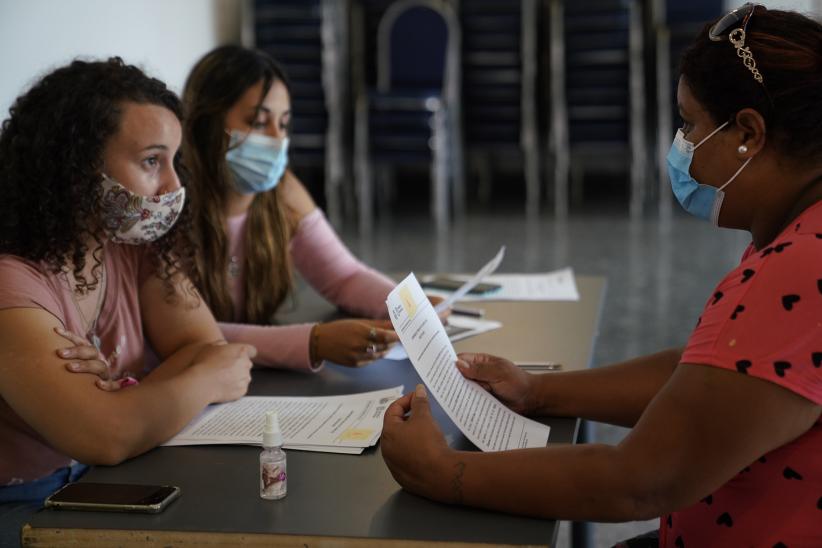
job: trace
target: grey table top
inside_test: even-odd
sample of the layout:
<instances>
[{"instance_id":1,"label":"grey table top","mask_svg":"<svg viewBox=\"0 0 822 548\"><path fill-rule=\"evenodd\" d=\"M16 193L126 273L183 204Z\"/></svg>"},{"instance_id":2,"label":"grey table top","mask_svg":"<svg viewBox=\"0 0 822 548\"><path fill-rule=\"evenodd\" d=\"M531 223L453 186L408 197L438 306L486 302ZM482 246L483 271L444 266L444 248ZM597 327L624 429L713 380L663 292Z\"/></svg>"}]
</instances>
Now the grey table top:
<instances>
[{"instance_id":1,"label":"grey table top","mask_svg":"<svg viewBox=\"0 0 822 548\"><path fill-rule=\"evenodd\" d=\"M298 535L344 538L474 542L508 544L554 544L558 524L552 520L535 519L439 504L402 491L384 464L378 445L359 456L288 451L288 496L279 502L259 499L258 447L236 446L182 447L160 447L115 467L95 467L81 481L172 484L181 487L183 496L158 515L124 514L43 510L32 519L29 534L35 537L38 529L88 529ZM261 369L255 371L249 395L330 395L369 391L403 384L407 391L421 380L409 362L382 361L357 370L330 364L317 374ZM557 349L583 367L588 365L604 292L604 279L580 277L578 283L582 299L573 303L501 303L483 303L489 318L496 319L490 308L514 310L526 304L541 315L550 315L551 307L561 312L561 320L549 340L537 336L541 325L523 324L517 329L531 332L534 340L542 341L543 353L555 339L572 348ZM476 450L433 400L433 413L452 447ZM543 420L552 427L549 443L571 443L575 438L578 420L549 418ZM481 350L485 334L458 345L458 350ZM512 330L519 321L509 317L505 327Z\"/></svg>"}]
</instances>

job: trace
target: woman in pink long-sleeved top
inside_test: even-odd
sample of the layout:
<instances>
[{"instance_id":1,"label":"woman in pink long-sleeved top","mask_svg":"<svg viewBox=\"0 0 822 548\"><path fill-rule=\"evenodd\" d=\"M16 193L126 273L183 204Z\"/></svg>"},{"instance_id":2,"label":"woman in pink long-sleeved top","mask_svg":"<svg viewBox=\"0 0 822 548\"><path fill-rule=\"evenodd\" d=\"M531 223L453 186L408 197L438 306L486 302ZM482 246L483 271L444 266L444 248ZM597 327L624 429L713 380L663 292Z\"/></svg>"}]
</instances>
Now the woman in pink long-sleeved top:
<instances>
[{"instance_id":1,"label":"woman in pink long-sleeved top","mask_svg":"<svg viewBox=\"0 0 822 548\"><path fill-rule=\"evenodd\" d=\"M255 362L271 366L314 370L325 360L353 367L379 358L397 338L387 318L385 298L394 285L390 279L359 262L344 246L299 180L286 168L291 111L288 79L277 63L266 53L235 46L223 46L208 53L194 67L183 90L186 115L183 156L192 176L191 191L193 209L196 215L195 237L199 242L199 288L218 320L227 341L253 343L259 351ZM328 300L348 312L367 319L340 320L327 323L271 326L272 318L291 290L292 266Z\"/></svg>"}]
</instances>

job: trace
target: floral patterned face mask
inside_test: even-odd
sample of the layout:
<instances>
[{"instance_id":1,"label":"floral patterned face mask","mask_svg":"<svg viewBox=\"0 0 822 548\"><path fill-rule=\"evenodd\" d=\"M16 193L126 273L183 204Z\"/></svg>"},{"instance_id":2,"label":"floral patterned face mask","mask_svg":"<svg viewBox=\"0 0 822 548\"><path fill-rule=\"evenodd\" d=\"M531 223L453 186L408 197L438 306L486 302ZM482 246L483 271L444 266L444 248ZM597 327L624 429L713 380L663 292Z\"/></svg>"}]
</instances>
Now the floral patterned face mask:
<instances>
[{"instance_id":1,"label":"floral patterned face mask","mask_svg":"<svg viewBox=\"0 0 822 548\"><path fill-rule=\"evenodd\" d=\"M116 243L139 245L157 240L168 232L180 216L185 200L185 187L157 196L143 196L135 194L107 175L103 174L103 195L101 201L101 216L103 225L110 240Z\"/></svg>"}]
</instances>

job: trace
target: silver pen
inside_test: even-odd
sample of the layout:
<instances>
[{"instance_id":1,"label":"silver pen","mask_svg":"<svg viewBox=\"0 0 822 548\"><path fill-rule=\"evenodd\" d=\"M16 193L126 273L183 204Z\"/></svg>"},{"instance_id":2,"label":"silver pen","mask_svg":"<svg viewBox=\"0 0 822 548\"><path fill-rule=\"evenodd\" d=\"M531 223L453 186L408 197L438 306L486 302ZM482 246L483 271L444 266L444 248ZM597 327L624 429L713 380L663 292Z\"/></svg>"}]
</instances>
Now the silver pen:
<instances>
[{"instance_id":1,"label":"silver pen","mask_svg":"<svg viewBox=\"0 0 822 548\"><path fill-rule=\"evenodd\" d=\"M515 365L523 369L528 369L546 371L559 371L563 369L562 364L554 362L549 362L515 362Z\"/></svg>"}]
</instances>

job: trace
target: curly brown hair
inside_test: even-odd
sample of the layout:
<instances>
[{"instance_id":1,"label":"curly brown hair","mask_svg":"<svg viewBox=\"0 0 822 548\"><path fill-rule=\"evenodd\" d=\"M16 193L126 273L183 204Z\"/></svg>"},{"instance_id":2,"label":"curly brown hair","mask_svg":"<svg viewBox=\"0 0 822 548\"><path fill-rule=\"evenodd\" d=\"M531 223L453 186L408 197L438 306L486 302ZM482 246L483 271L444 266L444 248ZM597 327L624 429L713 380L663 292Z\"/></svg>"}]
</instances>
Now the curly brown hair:
<instances>
[{"instance_id":1,"label":"curly brown hair","mask_svg":"<svg viewBox=\"0 0 822 548\"><path fill-rule=\"evenodd\" d=\"M126 64L117 56L104 61L75 61L44 76L14 102L0 132L0 188L4 197L0 202L0 252L43 263L54 273L64 270L70 262L77 282L75 290L81 292L94 289L99 281L102 262L103 234L98 212L102 189L102 154L108 139L118 131L124 103L154 104L169 109L182 122L182 107L179 98L159 80L149 77L135 66ZM195 251L188 237L191 224L189 209L185 207L180 219L169 233L149 245L156 273L164 282L168 299L175 294L173 279L177 273L191 274ZM90 240L98 244L93 251L92 280L83 275ZM175 157L175 165L182 185L186 184L185 171Z\"/></svg>"}]
</instances>

